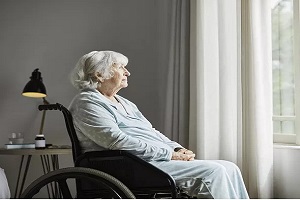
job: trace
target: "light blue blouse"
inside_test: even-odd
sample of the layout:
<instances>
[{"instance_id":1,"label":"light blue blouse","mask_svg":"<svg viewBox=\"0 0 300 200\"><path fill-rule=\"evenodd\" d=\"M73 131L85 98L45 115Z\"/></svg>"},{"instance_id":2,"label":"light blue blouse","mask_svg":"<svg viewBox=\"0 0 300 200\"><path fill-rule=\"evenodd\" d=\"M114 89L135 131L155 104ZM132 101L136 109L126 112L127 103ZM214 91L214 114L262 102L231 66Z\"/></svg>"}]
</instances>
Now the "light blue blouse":
<instances>
[{"instance_id":1,"label":"light blue blouse","mask_svg":"<svg viewBox=\"0 0 300 200\"><path fill-rule=\"evenodd\" d=\"M171 160L172 154L175 148L183 146L167 138L161 133L153 128L152 124L146 119L138 109L137 106L128 100L118 95L115 96L120 103L113 103L104 96L96 89L85 89L75 96L70 105L69 109L72 114L76 131L83 150L84 151L91 151L108 149L115 150L126 150L148 161Z\"/></svg>"}]
</instances>

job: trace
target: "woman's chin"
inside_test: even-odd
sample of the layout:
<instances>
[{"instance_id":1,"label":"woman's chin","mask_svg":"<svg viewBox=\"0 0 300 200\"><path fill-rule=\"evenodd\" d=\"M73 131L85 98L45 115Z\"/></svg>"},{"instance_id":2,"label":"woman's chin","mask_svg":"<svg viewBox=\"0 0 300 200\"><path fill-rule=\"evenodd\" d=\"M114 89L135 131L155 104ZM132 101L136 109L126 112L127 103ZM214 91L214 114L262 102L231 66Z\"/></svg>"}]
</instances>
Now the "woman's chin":
<instances>
[{"instance_id":1,"label":"woman's chin","mask_svg":"<svg viewBox=\"0 0 300 200\"><path fill-rule=\"evenodd\" d=\"M124 88L128 87L128 83L127 82L122 84L122 88Z\"/></svg>"}]
</instances>

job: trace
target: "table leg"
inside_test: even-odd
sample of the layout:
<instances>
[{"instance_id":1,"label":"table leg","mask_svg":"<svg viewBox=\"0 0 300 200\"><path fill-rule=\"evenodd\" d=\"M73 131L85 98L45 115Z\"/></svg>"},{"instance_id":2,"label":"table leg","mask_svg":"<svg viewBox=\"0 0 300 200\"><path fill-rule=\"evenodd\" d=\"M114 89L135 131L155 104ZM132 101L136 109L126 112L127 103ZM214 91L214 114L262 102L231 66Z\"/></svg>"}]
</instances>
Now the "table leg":
<instances>
[{"instance_id":1,"label":"table leg","mask_svg":"<svg viewBox=\"0 0 300 200\"><path fill-rule=\"evenodd\" d=\"M40 156L43 169L43 173L45 174L49 172L47 161L46 157L44 156L46 155L42 155ZM47 184L47 191L49 199L51 198L49 187Z\"/></svg>"},{"instance_id":2,"label":"table leg","mask_svg":"<svg viewBox=\"0 0 300 200\"><path fill-rule=\"evenodd\" d=\"M18 175L17 184L15 192L15 198L19 198L22 193L26 179L30 163L32 155L29 155L28 154L26 163L25 168L23 174L22 181L20 182L21 175L23 166L24 158L26 156L22 155L21 161L20 163ZM18 190L19 184L21 183L19 191Z\"/></svg>"},{"instance_id":3,"label":"table leg","mask_svg":"<svg viewBox=\"0 0 300 200\"><path fill-rule=\"evenodd\" d=\"M18 175L16 187L15 192L14 198L16 199L17 197L18 190L20 178L21 174L22 168L24 157L24 155L22 155L19 167Z\"/></svg>"},{"instance_id":4,"label":"table leg","mask_svg":"<svg viewBox=\"0 0 300 200\"><path fill-rule=\"evenodd\" d=\"M43 168L44 174L48 173L51 171L53 171L59 169L59 166L58 155L51 155L49 158L49 155L41 155L41 159ZM47 184L47 189L49 198L53 197L51 198L60 198L60 191L59 187L57 183L51 183L50 186L50 190Z\"/></svg>"},{"instance_id":5,"label":"table leg","mask_svg":"<svg viewBox=\"0 0 300 200\"><path fill-rule=\"evenodd\" d=\"M59 169L58 162L58 155L51 155L50 158L52 166L52 169L55 170ZM60 198L60 191L59 187L57 183L55 183L54 186L55 197L58 198Z\"/></svg>"}]
</instances>

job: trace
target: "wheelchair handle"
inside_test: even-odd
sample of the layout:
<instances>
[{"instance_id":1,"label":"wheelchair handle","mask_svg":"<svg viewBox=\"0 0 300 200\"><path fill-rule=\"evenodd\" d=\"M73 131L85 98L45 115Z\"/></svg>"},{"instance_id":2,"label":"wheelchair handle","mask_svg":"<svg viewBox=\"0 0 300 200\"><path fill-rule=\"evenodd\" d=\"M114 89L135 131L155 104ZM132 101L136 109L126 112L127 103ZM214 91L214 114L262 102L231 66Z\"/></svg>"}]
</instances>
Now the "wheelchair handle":
<instances>
[{"instance_id":1,"label":"wheelchair handle","mask_svg":"<svg viewBox=\"0 0 300 200\"><path fill-rule=\"evenodd\" d=\"M62 108L62 105L58 103L54 104L51 104L39 105L38 108L40 111L43 110L60 110L61 112Z\"/></svg>"}]
</instances>

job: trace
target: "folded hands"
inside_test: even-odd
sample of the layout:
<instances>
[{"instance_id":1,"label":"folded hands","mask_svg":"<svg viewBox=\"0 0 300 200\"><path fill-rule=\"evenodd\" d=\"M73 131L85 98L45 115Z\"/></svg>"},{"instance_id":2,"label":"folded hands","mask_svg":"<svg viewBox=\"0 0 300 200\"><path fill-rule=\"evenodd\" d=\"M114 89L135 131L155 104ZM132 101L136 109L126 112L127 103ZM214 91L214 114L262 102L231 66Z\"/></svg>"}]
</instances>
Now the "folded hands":
<instances>
[{"instance_id":1,"label":"folded hands","mask_svg":"<svg viewBox=\"0 0 300 200\"><path fill-rule=\"evenodd\" d=\"M171 157L172 160L177 160L190 161L194 160L195 156L195 154L190 150L183 148L181 149L176 152L174 151L172 155L172 159Z\"/></svg>"}]
</instances>

